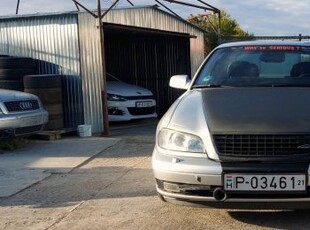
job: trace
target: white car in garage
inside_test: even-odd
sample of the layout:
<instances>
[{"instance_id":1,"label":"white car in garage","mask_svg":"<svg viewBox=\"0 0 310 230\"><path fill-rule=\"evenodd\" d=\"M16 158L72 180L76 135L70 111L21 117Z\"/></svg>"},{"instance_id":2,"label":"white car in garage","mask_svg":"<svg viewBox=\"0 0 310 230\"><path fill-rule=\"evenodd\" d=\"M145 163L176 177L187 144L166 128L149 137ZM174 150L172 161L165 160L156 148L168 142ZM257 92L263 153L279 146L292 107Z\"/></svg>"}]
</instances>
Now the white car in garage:
<instances>
[{"instance_id":1,"label":"white car in garage","mask_svg":"<svg viewBox=\"0 0 310 230\"><path fill-rule=\"evenodd\" d=\"M107 73L107 83L108 109L109 121L127 121L136 119L155 118L157 117L156 108L156 101L151 91L145 88L138 86L126 83L121 81L111 74Z\"/></svg>"}]
</instances>

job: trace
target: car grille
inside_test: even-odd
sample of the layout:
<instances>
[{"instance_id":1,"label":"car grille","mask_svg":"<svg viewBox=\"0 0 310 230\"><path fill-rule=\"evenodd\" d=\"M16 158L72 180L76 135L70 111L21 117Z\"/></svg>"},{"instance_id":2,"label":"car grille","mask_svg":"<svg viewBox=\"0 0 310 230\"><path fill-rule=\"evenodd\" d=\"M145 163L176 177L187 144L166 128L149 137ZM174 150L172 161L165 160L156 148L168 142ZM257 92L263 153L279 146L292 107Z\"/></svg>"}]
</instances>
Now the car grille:
<instances>
[{"instance_id":1,"label":"car grille","mask_svg":"<svg viewBox=\"0 0 310 230\"><path fill-rule=\"evenodd\" d=\"M28 111L35 110L39 109L39 104L37 100L24 100L22 101L14 101L4 102L4 104L8 112L15 112Z\"/></svg>"},{"instance_id":2,"label":"car grille","mask_svg":"<svg viewBox=\"0 0 310 230\"><path fill-rule=\"evenodd\" d=\"M155 113L155 106L151 106L153 107L138 108L134 107L129 107L128 110L131 115L147 115Z\"/></svg>"},{"instance_id":3,"label":"car grille","mask_svg":"<svg viewBox=\"0 0 310 230\"><path fill-rule=\"evenodd\" d=\"M213 135L216 147L220 156L243 157L260 157L281 156L285 156L303 154L310 153L310 135Z\"/></svg>"},{"instance_id":4,"label":"car grille","mask_svg":"<svg viewBox=\"0 0 310 230\"><path fill-rule=\"evenodd\" d=\"M150 100L154 100L154 96L125 96L127 97L122 97L125 98L127 100L143 100L147 99Z\"/></svg>"},{"instance_id":5,"label":"car grille","mask_svg":"<svg viewBox=\"0 0 310 230\"><path fill-rule=\"evenodd\" d=\"M15 131L15 135L20 135L29 134L35 132L41 131L42 127L42 125L38 125L36 126L32 126L20 128L16 128Z\"/></svg>"}]
</instances>

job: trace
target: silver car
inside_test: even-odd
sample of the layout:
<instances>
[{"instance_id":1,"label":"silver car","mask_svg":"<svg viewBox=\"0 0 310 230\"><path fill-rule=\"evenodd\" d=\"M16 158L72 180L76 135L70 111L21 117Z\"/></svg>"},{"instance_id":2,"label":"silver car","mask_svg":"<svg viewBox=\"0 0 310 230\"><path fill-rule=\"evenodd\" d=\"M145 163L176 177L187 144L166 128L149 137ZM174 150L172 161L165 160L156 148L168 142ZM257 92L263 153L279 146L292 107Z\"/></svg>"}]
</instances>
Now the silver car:
<instances>
[{"instance_id":1,"label":"silver car","mask_svg":"<svg viewBox=\"0 0 310 230\"><path fill-rule=\"evenodd\" d=\"M16 91L0 89L0 139L31 134L42 130L43 126L48 120L48 112L43 108L41 103L38 97L34 95L27 93Z\"/></svg>"},{"instance_id":2,"label":"silver car","mask_svg":"<svg viewBox=\"0 0 310 230\"><path fill-rule=\"evenodd\" d=\"M310 95L310 43L298 42L260 42L243 42L224 44L215 49L206 59L192 80L186 75L173 76L170 80L171 87L187 90L170 108L158 124L156 135L156 143L152 158L152 166L159 196L164 200L184 204L207 205L216 207L247 208L310 208L310 167L310 106L308 106Z\"/></svg>"}]
</instances>

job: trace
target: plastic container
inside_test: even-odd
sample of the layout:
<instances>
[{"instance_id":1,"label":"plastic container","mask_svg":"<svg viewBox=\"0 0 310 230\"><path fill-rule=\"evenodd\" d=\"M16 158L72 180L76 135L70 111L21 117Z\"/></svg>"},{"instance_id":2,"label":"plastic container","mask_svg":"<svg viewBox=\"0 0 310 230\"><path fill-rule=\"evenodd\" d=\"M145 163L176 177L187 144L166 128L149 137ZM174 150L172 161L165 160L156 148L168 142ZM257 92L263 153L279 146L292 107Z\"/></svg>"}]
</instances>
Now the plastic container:
<instances>
[{"instance_id":1,"label":"plastic container","mask_svg":"<svg viewBox=\"0 0 310 230\"><path fill-rule=\"evenodd\" d=\"M83 138L84 137L90 137L92 134L91 129L91 125L79 125L77 128L77 130L79 137Z\"/></svg>"}]
</instances>

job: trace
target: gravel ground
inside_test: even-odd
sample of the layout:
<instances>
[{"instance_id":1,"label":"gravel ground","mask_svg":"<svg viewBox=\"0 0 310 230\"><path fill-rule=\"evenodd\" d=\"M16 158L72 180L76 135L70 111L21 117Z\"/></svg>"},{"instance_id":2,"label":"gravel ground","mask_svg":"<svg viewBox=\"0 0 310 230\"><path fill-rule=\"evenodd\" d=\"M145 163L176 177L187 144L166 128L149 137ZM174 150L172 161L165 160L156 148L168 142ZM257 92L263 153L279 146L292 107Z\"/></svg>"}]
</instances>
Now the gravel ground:
<instances>
[{"instance_id":1,"label":"gravel ground","mask_svg":"<svg viewBox=\"0 0 310 230\"><path fill-rule=\"evenodd\" d=\"M114 131L114 135L122 138L118 143L102 152L90 161L68 173L53 174L42 181L12 196L0 201L0 229L239 229L310 229L310 211L256 211L198 208L175 205L160 201L156 194L154 180L151 169L151 154L154 144L155 126L148 126Z\"/></svg>"}]
</instances>

